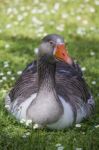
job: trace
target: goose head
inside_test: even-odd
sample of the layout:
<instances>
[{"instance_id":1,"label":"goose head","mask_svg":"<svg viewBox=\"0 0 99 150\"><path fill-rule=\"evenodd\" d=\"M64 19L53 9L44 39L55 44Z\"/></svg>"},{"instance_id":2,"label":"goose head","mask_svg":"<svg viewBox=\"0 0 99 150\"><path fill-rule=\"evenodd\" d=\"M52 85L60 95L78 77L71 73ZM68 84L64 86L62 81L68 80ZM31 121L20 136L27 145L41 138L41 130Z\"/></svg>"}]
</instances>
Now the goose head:
<instances>
[{"instance_id":1,"label":"goose head","mask_svg":"<svg viewBox=\"0 0 99 150\"><path fill-rule=\"evenodd\" d=\"M58 60L60 61L64 61L65 63L72 64L72 60L69 55L66 46L65 48L65 43L63 37L59 36L61 35L53 34L49 34L51 35L48 35L43 38L39 47L38 56L38 58L44 58L48 61L47 62L52 64L58 61Z\"/></svg>"}]
</instances>

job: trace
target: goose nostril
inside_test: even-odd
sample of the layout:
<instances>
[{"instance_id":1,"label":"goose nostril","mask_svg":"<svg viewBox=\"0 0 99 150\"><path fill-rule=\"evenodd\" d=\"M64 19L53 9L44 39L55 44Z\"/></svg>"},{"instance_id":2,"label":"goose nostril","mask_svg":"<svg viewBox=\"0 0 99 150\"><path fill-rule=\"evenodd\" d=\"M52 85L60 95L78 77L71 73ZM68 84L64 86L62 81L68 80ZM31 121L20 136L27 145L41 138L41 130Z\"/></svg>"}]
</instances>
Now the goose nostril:
<instances>
[{"instance_id":1,"label":"goose nostril","mask_svg":"<svg viewBox=\"0 0 99 150\"><path fill-rule=\"evenodd\" d=\"M62 53L63 56L66 56L64 55L66 54Z\"/></svg>"}]
</instances>

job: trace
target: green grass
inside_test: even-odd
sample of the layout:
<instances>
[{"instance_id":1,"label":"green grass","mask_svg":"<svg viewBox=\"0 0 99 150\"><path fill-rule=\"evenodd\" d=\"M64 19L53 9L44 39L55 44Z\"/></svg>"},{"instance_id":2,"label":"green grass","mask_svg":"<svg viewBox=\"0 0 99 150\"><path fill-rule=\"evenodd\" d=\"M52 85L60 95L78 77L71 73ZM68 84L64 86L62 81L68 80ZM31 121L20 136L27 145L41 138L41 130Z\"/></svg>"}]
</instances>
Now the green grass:
<instances>
[{"instance_id":1,"label":"green grass","mask_svg":"<svg viewBox=\"0 0 99 150\"><path fill-rule=\"evenodd\" d=\"M74 150L77 148L82 148L82 150L99 150L99 128L94 127L99 124L99 20L99 5L94 4L97 1L91 1L76 0L76 2L73 0L64 0L62 1L58 0L56 5L55 0L51 1L47 0L36 2L36 0L32 1L28 0L28 1L23 0L18 1L15 0L0 1L0 150L54 150L58 149L55 145L59 143L64 147L65 150ZM82 67L86 67L84 74L85 78L89 85L94 96L96 103L96 112L94 116L88 120L82 122L80 129L74 126L68 129L60 131L51 131L46 129L40 130L34 130L23 125L17 122L16 119L7 112L4 107L4 99L6 92L10 90L18 76L18 71L23 70L25 66L35 58L34 50L39 44L42 37L49 33L57 33L64 36L65 39L68 43L68 47L70 55L74 58L78 60ZM91 56L91 52L94 52L95 55ZM8 75L8 71L12 71L10 75ZM96 84L92 85L93 81L96 81ZM59 8L57 7L59 3Z\"/></svg>"}]
</instances>

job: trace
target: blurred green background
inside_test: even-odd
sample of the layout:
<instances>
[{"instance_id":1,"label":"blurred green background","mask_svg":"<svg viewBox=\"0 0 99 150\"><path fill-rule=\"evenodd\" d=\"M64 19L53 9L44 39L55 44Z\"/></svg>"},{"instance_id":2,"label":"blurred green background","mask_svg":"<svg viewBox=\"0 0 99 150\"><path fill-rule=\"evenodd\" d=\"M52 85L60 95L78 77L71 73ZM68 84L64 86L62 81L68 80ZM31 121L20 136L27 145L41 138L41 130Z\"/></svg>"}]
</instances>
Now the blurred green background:
<instances>
[{"instance_id":1,"label":"blurred green background","mask_svg":"<svg viewBox=\"0 0 99 150\"><path fill-rule=\"evenodd\" d=\"M26 0L0 0L0 150L51 150L60 150L64 149L69 150L99 150L99 86L99 0L56 0ZM68 49L71 56L77 60L80 64L84 73L85 78L90 87L95 99L96 103L96 112L94 116L87 121L82 122L80 128L74 127L67 129L63 131L50 131L45 129L36 131L24 126L16 121L17 120L7 113L4 107L4 99L6 92L10 90L16 80L21 73L25 66L29 63L36 57L35 53L36 49L39 45L41 39L46 35L52 33L56 33L62 35L65 39L66 43L68 43Z\"/></svg>"}]
</instances>

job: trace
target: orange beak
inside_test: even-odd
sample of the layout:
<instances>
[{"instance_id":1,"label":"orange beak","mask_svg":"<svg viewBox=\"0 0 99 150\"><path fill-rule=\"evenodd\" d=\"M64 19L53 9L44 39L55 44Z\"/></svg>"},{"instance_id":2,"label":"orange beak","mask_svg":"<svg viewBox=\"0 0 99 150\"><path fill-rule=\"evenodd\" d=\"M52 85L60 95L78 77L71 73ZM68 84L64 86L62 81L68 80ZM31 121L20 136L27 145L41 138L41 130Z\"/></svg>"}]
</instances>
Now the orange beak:
<instances>
[{"instance_id":1,"label":"orange beak","mask_svg":"<svg viewBox=\"0 0 99 150\"><path fill-rule=\"evenodd\" d=\"M58 59L65 62L65 63L72 64L72 59L69 57L68 52L66 49L64 44L57 44L56 48L54 52L54 57L55 55L56 59Z\"/></svg>"}]
</instances>

